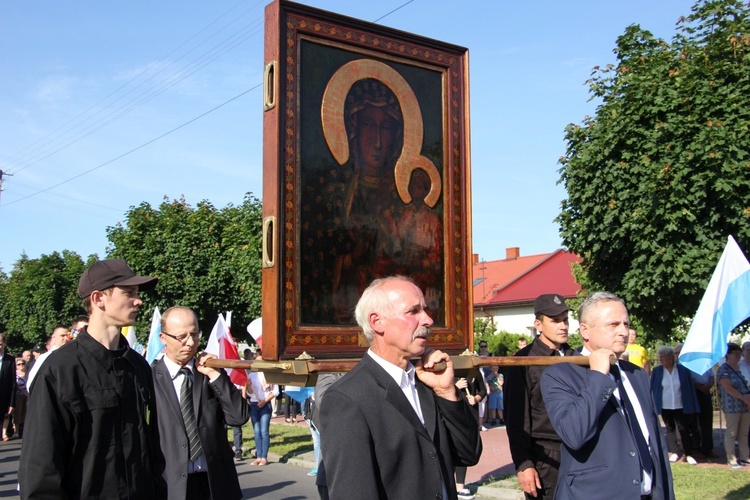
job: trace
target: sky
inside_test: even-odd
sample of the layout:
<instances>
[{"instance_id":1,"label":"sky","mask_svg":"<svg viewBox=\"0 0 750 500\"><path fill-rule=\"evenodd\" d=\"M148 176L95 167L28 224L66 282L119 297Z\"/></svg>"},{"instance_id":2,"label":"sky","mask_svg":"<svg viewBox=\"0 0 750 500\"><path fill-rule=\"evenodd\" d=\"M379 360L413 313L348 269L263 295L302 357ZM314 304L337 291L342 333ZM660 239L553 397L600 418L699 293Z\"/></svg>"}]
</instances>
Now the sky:
<instances>
[{"instance_id":1,"label":"sky","mask_svg":"<svg viewBox=\"0 0 750 500\"><path fill-rule=\"evenodd\" d=\"M266 1L180 0L0 2L0 169L6 173L0 198L0 268L8 274L24 252L30 258L70 249L85 258L94 253L104 259L108 248L107 228L124 221L129 207L183 198L192 206L205 199L218 208L241 204L246 192L262 198L262 134L263 18ZM565 153L564 128L596 113L585 83L594 67L614 63L615 40L633 23L670 42L679 17L689 15L693 1L673 0L583 1L538 0L533 2L501 0L381 0L374 2L343 0L307 0L300 3L469 48L473 251L484 260L503 259L507 247L520 247L521 256L551 252L563 246L555 220L566 193L559 181L559 158Z\"/></svg>"}]
</instances>

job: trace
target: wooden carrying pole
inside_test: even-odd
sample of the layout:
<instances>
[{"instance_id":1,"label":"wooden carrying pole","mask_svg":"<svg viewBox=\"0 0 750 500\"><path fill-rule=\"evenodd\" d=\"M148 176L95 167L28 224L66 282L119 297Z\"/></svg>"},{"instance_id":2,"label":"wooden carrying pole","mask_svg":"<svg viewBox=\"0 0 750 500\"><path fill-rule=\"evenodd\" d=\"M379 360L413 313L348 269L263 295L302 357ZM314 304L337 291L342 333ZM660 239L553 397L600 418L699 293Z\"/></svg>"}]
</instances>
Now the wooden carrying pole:
<instances>
[{"instance_id":1,"label":"wooden carrying pole","mask_svg":"<svg viewBox=\"0 0 750 500\"><path fill-rule=\"evenodd\" d=\"M358 363L359 359L322 360L314 359L280 361L248 360L229 360L211 359L206 362L207 366L214 368L227 368L250 369L256 371L291 371L301 362L306 365L306 372L312 374L330 372L348 372ZM545 356L541 357L531 356L488 357L470 356L453 356L454 367L463 369L487 366L548 366L560 363L571 363L581 366L589 366L589 356ZM432 371L440 371L445 369L444 363L440 363Z\"/></svg>"}]
</instances>

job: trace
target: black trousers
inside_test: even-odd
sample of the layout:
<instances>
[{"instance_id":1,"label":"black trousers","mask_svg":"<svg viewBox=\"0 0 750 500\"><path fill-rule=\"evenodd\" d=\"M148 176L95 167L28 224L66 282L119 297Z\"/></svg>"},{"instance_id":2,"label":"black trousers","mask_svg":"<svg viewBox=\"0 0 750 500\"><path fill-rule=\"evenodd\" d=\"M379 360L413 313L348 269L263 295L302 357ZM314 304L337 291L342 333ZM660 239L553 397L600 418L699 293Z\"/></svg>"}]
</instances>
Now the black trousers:
<instances>
[{"instance_id":1,"label":"black trousers","mask_svg":"<svg viewBox=\"0 0 750 500\"><path fill-rule=\"evenodd\" d=\"M668 451L671 453L677 453L679 448L677 437L677 432L679 432L683 453L689 455L697 449L696 441L691 431L689 420L691 416L684 414L682 409L663 409L661 415L666 428L666 438Z\"/></svg>"},{"instance_id":2,"label":"black trousers","mask_svg":"<svg viewBox=\"0 0 750 500\"><path fill-rule=\"evenodd\" d=\"M539 476L542 487L541 490L537 490L537 495L536 500L553 499L556 487L561 460L560 443L544 442L537 441L532 444L530 455ZM527 500L535 498L526 493Z\"/></svg>"},{"instance_id":3,"label":"black trousers","mask_svg":"<svg viewBox=\"0 0 750 500\"><path fill-rule=\"evenodd\" d=\"M213 497L211 495L207 472L201 472L188 475L186 500L209 500Z\"/></svg>"},{"instance_id":4,"label":"black trousers","mask_svg":"<svg viewBox=\"0 0 750 500\"><path fill-rule=\"evenodd\" d=\"M711 453L714 447L713 438L713 404L711 394L707 394L699 390L695 390L699 402L700 412L697 416L698 426L700 438L700 451L704 453Z\"/></svg>"}]
</instances>

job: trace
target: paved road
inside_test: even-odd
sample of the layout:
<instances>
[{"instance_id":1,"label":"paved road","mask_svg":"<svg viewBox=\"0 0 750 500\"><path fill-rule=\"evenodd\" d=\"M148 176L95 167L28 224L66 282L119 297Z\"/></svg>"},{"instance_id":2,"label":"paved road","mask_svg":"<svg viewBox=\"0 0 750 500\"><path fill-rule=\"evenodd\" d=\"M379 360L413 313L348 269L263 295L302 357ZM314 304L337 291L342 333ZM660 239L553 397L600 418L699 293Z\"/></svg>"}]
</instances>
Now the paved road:
<instances>
[{"instance_id":1,"label":"paved road","mask_svg":"<svg viewBox=\"0 0 750 500\"><path fill-rule=\"evenodd\" d=\"M251 466L251 460L236 462L238 475L244 498L261 498L269 500L281 500L314 499L318 498L314 477L307 476L309 468L289 464L271 463L264 467ZM17 474L21 445L20 439L7 442L0 442L0 498L18 498L17 485Z\"/></svg>"}]
</instances>

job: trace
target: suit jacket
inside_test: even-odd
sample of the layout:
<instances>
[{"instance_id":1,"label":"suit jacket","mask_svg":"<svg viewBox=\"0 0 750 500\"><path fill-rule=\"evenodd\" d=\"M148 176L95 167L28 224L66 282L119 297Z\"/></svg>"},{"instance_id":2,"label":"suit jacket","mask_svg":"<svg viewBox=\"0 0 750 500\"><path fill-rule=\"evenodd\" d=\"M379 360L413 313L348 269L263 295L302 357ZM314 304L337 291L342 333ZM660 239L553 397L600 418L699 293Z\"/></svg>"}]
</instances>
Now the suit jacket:
<instances>
[{"instance_id":1,"label":"suit jacket","mask_svg":"<svg viewBox=\"0 0 750 500\"><path fill-rule=\"evenodd\" d=\"M234 463L234 454L228 441L225 426L241 426L248 421L251 409L224 371L212 384L207 377L194 368L193 373L193 391L194 409L207 468L211 494L214 499L241 499L242 495ZM186 496L188 461L188 440L174 384L163 358L153 366L154 380L160 437L160 442L166 463L163 477L167 485L169 499L185 500Z\"/></svg>"},{"instance_id":2,"label":"suit jacket","mask_svg":"<svg viewBox=\"0 0 750 500\"><path fill-rule=\"evenodd\" d=\"M0 369L0 418L8 413L8 407L15 406L16 384L16 375L15 358L9 354L6 349L2 357L2 366Z\"/></svg>"},{"instance_id":3,"label":"suit jacket","mask_svg":"<svg viewBox=\"0 0 750 500\"><path fill-rule=\"evenodd\" d=\"M608 375L563 362L546 369L542 377L542 393L551 422L563 442L562 456L555 498L559 500L607 497L608 500L628 500L640 498L641 469L636 444L624 416L618 409L618 404L613 394L616 384ZM671 471L668 462L666 448L650 393L648 378L644 370L629 362L619 361L621 369L632 384L644 413L649 433L649 442L654 469L652 484L652 496L653 500L674 499Z\"/></svg>"},{"instance_id":4,"label":"suit jacket","mask_svg":"<svg viewBox=\"0 0 750 500\"><path fill-rule=\"evenodd\" d=\"M353 496L364 499L433 499L441 496L444 483L450 499L457 499L453 470L453 466L470 466L478 463L482 448L476 419L469 405L461 395L457 403L438 397L416 378L416 387L425 423L424 427L397 383L369 354L365 354L355 368L332 385L325 394L325 402L321 407L321 444L322 460L319 467L317 485L328 487L328 497L332 499L347 499Z\"/></svg>"}]
</instances>

